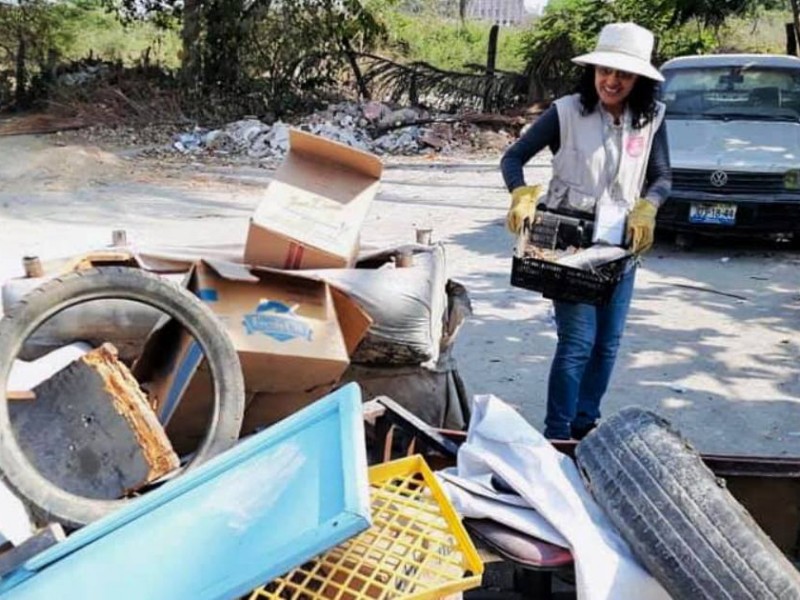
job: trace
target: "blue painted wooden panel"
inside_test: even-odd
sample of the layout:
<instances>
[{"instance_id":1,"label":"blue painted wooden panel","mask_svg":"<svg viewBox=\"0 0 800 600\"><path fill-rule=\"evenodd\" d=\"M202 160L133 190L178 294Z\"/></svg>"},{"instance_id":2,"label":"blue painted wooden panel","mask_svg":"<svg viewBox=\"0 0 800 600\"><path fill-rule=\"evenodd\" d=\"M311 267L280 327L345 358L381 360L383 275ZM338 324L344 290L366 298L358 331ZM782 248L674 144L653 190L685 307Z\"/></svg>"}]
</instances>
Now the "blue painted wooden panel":
<instances>
[{"instance_id":1,"label":"blue painted wooden panel","mask_svg":"<svg viewBox=\"0 0 800 600\"><path fill-rule=\"evenodd\" d=\"M369 527L369 498L360 389L352 384L318 402L193 471L140 498L122 510L73 534L64 542L28 561L22 569L0 582L2 600L40 600L54 598L137 600L208 600L234 598L282 574Z\"/></svg>"}]
</instances>

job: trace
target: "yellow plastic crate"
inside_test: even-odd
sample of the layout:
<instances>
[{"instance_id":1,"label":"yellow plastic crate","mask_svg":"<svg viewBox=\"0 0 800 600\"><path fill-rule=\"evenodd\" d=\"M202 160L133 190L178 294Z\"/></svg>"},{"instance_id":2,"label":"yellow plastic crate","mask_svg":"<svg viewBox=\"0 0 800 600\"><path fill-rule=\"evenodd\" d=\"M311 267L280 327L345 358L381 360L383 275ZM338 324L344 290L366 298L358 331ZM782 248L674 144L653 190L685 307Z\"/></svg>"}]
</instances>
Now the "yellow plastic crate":
<instances>
[{"instance_id":1,"label":"yellow plastic crate","mask_svg":"<svg viewBox=\"0 0 800 600\"><path fill-rule=\"evenodd\" d=\"M414 599L425 600L441 598L480 586L483 569L483 563L456 513L424 459L418 455L371 467L369 473L371 492L372 526L364 532L278 579L254 591L249 600L379 600Z\"/></svg>"}]
</instances>

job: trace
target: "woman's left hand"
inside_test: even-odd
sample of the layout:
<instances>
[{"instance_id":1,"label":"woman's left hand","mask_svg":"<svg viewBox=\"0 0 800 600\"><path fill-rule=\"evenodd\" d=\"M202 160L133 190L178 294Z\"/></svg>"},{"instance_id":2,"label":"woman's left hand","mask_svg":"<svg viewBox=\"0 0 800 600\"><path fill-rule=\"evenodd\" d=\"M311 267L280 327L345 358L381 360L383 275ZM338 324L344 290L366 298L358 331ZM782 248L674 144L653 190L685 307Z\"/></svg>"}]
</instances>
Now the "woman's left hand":
<instances>
[{"instance_id":1,"label":"woman's left hand","mask_svg":"<svg viewBox=\"0 0 800 600\"><path fill-rule=\"evenodd\" d=\"M654 240L655 221L657 212L657 207L652 203L645 199L639 199L628 217L627 230L631 250L636 255L640 255L647 251L652 247Z\"/></svg>"}]
</instances>

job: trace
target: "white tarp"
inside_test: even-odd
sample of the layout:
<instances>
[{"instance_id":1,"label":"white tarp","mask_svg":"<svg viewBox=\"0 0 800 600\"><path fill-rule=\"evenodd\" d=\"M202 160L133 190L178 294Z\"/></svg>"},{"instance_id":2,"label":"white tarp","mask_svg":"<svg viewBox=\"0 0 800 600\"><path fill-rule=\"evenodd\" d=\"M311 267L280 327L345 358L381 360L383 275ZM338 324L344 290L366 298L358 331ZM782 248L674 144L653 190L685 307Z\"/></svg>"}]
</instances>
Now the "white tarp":
<instances>
[{"instance_id":1,"label":"white tarp","mask_svg":"<svg viewBox=\"0 0 800 600\"><path fill-rule=\"evenodd\" d=\"M439 471L437 475L458 514L475 519L490 519L525 534L564 548L569 548L569 543L551 524L527 504L525 500L516 495L499 493L477 481L458 477L452 472Z\"/></svg>"},{"instance_id":2,"label":"white tarp","mask_svg":"<svg viewBox=\"0 0 800 600\"><path fill-rule=\"evenodd\" d=\"M15 360L10 371L7 389L13 391L28 391L32 390L41 383L48 379L88 353L92 348L88 344L77 342L58 349L34 361Z\"/></svg>"},{"instance_id":3,"label":"white tarp","mask_svg":"<svg viewBox=\"0 0 800 600\"><path fill-rule=\"evenodd\" d=\"M0 546L7 541L11 542L15 546L19 545L31 536L33 532L33 527L23 504L8 488L4 482L0 479Z\"/></svg>"},{"instance_id":4,"label":"white tarp","mask_svg":"<svg viewBox=\"0 0 800 600\"><path fill-rule=\"evenodd\" d=\"M488 517L557 544L569 546L575 559L577 595L580 600L617 600L624 598L643 600L667 600L671 597L642 566L587 490L573 461L559 452L512 408L494 396L477 396L475 401L466 443L460 448L455 472L443 473L442 479L458 485L447 485L448 492L458 491L453 497L462 511L474 510L476 514L462 513L465 517L484 518ZM492 489L490 481L493 475L498 477L524 500L527 510L514 505L520 502L509 500L509 494L496 494L496 500L488 499ZM478 493L470 499L463 498L461 493L471 486ZM548 526L563 538L559 541L547 531ZM521 519L526 521L526 525L518 524Z\"/></svg>"}]
</instances>

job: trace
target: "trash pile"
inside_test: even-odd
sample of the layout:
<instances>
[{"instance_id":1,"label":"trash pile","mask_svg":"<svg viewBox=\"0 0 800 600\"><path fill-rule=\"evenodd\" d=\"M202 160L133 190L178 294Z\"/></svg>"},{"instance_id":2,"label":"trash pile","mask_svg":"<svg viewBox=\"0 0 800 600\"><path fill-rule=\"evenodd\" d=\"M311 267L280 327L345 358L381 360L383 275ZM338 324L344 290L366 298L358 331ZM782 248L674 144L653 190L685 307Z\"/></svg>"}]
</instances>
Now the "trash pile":
<instances>
[{"instance_id":1,"label":"trash pile","mask_svg":"<svg viewBox=\"0 0 800 600\"><path fill-rule=\"evenodd\" d=\"M209 152L218 154L239 155L257 159L283 158L289 150L288 132L292 127L365 151L381 155L412 155L431 151L445 153L480 149L500 151L514 140L514 126L500 127L499 131L482 127L456 115L432 114L423 109L409 108L394 109L380 102L353 103L343 102L306 116L293 125L280 121L270 124L251 118L233 122L222 128L210 130L199 128L175 136L173 147L181 153Z\"/></svg>"},{"instance_id":2,"label":"trash pile","mask_svg":"<svg viewBox=\"0 0 800 600\"><path fill-rule=\"evenodd\" d=\"M56 84L69 87L80 87L107 78L115 67L113 63L105 62L97 60L85 59L87 60L77 61L63 66L56 78Z\"/></svg>"},{"instance_id":3,"label":"trash pile","mask_svg":"<svg viewBox=\"0 0 800 600\"><path fill-rule=\"evenodd\" d=\"M364 403L387 394L434 426L462 429L470 417L450 349L470 306L461 287L446 280L443 246L431 243L429 230L419 232L418 241L395 248L360 248L359 234L383 173L377 156L298 130L289 130L286 158L253 216L246 239L236 246L141 247L115 231L113 247L49 264L26 257L26 276L3 285L4 320L0 321L0 385L8 389L0 415L0 437L12 440L0 454L1 492L19 499L22 510L0 510L0 535L13 530L13 544L0 549L0 596L6 598L46 597L60 592L69 578L72 597L94 598L110 589L124 598L265 598L297 577L292 571L318 556L315 572L328 571L330 590L368 598L380 588L408 595L440 589L451 593L480 585L483 566L472 543L423 459L368 465ZM353 562L353 550L391 533L397 548ZM351 581L351 574L375 572L375 590ZM328 562L343 551L350 557L345 565ZM398 562L399 547L418 547ZM416 487L414 501L404 490Z\"/></svg>"},{"instance_id":4,"label":"trash pile","mask_svg":"<svg viewBox=\"0 0 800 600\"><path fill-rule=\"evenodd\" d=\"M7 600L59 597L118 598L264 599L331 598L398 600L445 598L480 585L485 567L474 543L541 579L519 578L515 590L550 595L550 577L567 570L580 598L660 600L695 597L696 574L709 572L707 597L722 597L732 583L747 591L742 597L800 597L800 575L706 466L697 453L658 416L635 408L605 420L577 446L568 440L558 449L532 428L514 408L491 396L469 399L451 353L470 306L464 287L446 279L443 246L433 243L431 230L417 230L415 243L372 249L360 247L360 232L384 172L380 158L348 145L292 128L285 158L252 216L246 238L233 245L141 247L114 231L112 247L47 265L32 256L22 260L28 276L5 283L0 336L0 526L0 597ZM722 463L751 479L764 462L726 458ZM771 530L786 530L793 548L800 519L794 511ZM770 475L800 472L797 464L774 465ZM758 595L766 581L785 594ZM674 559L690 540L693 552ZM738 537L735 548L722 532Z\"/></svg>"}]
</instances>

